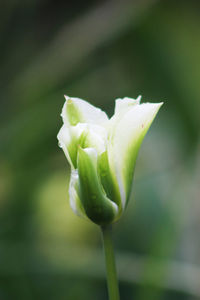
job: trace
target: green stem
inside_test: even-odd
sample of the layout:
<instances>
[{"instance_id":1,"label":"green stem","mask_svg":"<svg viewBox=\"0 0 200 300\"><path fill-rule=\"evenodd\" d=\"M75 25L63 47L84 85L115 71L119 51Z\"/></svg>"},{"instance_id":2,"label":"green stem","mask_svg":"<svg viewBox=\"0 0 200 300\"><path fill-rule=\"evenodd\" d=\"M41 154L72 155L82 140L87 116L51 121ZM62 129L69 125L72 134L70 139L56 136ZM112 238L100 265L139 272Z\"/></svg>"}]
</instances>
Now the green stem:
<instances>
[{"instance_id":1,"label":"green stem","mask_svg":"<svg viewBox=\"0 0 200 300\"><path fill-rule=\"evenodd\" d=\"M105 261L106 265L107 281L108 290L109 296L109 300L120 300L118 284L116 269L115 262L113 246L111 236L111 226L102 226L101 229L102 233L102 237L104 249Z\"/></svg>"}]
</instances>

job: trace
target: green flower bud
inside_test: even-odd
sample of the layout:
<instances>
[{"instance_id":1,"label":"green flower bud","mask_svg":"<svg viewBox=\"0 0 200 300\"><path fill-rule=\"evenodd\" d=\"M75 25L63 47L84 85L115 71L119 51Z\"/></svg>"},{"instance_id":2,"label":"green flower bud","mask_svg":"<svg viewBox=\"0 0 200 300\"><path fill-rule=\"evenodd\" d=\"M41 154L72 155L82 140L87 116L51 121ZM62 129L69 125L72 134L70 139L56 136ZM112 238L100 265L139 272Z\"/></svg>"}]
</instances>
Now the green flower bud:
<instances>
[{"instance_id":1,"label":"green flower bud","mask_svg":"<svg viewBox=\"0 0 200 300\"><path fill-rule=\"evenodd\" d=\"M162 103L150 103L140 104L140 96L136 99L126 98L116 100L115 111L113 116L110 120L104 112L85 101L77 98L71 98L67 97L62 111L63 125L59 132L58 136L59 144L62 148L71 166L71 176L69 189L70 203L72 208L77 215L88 218L95 223L101 225L109 224L119 219L129 200L137 154L143 139L158 111Z\"/></svg>"}]
</instances>

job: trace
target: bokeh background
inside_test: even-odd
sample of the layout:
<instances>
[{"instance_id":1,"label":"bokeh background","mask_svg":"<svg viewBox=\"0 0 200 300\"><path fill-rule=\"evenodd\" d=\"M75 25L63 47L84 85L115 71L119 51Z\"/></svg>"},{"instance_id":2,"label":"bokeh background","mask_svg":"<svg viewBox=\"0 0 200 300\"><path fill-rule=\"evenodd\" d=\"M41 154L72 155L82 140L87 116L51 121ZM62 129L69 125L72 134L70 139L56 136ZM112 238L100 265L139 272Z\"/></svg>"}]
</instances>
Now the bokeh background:
<instances>
[{"instance_id":1,"label":"bokeh background","mask_svg":"<svg viewBox=\"0 0 200 300\"><path fill-rule=\"evenodd\" d=\"M67 189L70 169L62 152L58 147L56 136L61 124L60 114L65 94L85 99L105 110L110 117L113 113L115 98L127 96L135 98L142 93L144 102L165 102L144 141L138 158L131 200L123 217L114 227L113 236L116 252L122 300L200 299L200 134L200 2L195 0L185 1L162 0L68 1L38 0L0 0L0 7L0 283L0 300L46 299L51 300L107 299L103 254L98 227L75 216L69 207Z\"/></svg>"}]
</instances>

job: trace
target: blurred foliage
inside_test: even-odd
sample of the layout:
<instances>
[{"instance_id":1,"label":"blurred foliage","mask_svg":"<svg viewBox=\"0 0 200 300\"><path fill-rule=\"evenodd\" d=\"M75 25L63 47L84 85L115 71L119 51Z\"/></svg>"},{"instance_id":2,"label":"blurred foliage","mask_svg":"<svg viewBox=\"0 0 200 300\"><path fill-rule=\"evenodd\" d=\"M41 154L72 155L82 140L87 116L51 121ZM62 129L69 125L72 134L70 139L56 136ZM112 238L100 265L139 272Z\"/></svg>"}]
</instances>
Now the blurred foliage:
<instances>
[{"instance_id":1,"label":"blurred foliage","mask_svg":"<svg viewBox=\"0 0 200 300\"><path fill-rule=\"evenodd\" d=\"M196 1L149 0L85 1L30 1L1 0L0 5L0 98L1 102L0 117L0 300L21 299L74 299L106 299L107 295L104 274L104 266L98 228L73 214L67 200L69 167L63 154L57 145L56 135L61 125L60 114L65 94L85 99L105 110L110 117L113 113L114 99L118 97L143 95L143 101L160 102L165 103L144 142L138 158L132 197L124 217L114 227L114 240L117 253L121 295L123 300L200 299L199 283L200 269L199 263L200 243L200 194L199 190L200 174L200 141L199 137L200 121L200 3Z\"/></svg>"}]
</instances>

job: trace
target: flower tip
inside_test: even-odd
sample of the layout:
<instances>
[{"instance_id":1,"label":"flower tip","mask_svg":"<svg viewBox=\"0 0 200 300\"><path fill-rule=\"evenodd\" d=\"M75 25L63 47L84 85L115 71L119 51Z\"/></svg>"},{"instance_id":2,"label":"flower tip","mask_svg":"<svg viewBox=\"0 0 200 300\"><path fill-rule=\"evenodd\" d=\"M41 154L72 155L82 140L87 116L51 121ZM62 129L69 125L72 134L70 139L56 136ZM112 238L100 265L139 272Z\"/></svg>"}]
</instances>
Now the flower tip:
<instances>
[{"instance_id":1,"label":"flower tip","mask_svg":"<svg viewBox=\"0 0 200 300\"><path fill-rule=\"evenodd\" d=\"M139 95L136 99L137 103L140 104L142 97L142 95Z\"/></svg>"},{"instance_id":2,"label":"flower tip","mask_svg":"<svg viewBox=\"0 0 200 300\"><path fill-rule=\"evenodd\" d=\"M148 104L152 105L152 112L154 112L155 116L157 114L161 107L164 103L165 102L160 102L158 103L150 103Z\"/></svg>"},{"instance_id":3,"label":"flower tip","mask_svg":"<svg viewBox=\"0 0 200 300\"><path fill-rule=\"evenodd\" d=\"M66 95L64 95L65 99L67 104L72 104L73 102L72 98Z\"/></svg>"},{"instance_id":4,"label":"flower tip","mask_svg":"<svg viewBox=\"0 0 200 300\"><path fill-rule=\"evenodd\" d=\"M64 97L66 100L70 99L70 97L66 95L64 95Z\"/></svg>"},{"instance_id":5,"label":"flower tip","mask_svg":"<svg viewBox=\"0 0 200 300\"><path fill-rule=\"evenodd\" d=\"M160 107L165 103L163 102L154 103L150 102L145 102L147 103L143 103L140 105L148 105L155 108L156 109L160 109Z\"/></svg>"},{"instance_id":6,"label":"flower tip","mask_svg":"<svg viewBox=\"0 0 200 300\"><path fill-rule=\"evenodd\" d=\"M158 109L160 109L160 107L165 103L163 102L159 102L158 104L157 102Z\"/></svg>"},{"instance_id":7,"label":"flower tip","mask_svg":"<svg viewBox=\"0 0 200 300\"><path fill-rule=\"evenodd\" d=\"M152 103L154 106L154 109L156 112L157 113L162 105L164 104L164 102L160 102L158 103ZM150 103L150 104L151 104L151 103Z\"/></svg>"}]
</instances>

